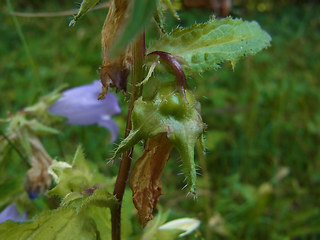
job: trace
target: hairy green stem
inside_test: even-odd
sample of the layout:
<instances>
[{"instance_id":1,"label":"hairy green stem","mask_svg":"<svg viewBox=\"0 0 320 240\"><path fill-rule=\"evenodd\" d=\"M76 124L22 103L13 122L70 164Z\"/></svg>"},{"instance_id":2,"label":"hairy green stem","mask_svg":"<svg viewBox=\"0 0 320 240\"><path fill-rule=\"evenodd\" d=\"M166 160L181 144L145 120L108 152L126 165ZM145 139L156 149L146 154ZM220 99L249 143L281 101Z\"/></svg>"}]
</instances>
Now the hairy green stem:
<instances>
[{"instance_id":1,"label":"hairy green stem","mask_svg":"<svg viewBox=\"0 0 320 240\"><path fill-rule=\"evenodd\" d=\"M122 201L130 169L132 156L133 152L133 147L123 154L118 173L113 194L117 197L118 203L115 207L111 209L112 235L113 240L121 240L121 209ZM125 133L126 138L129 134L132 126L131 121L131 117L132 111L134 107L134 103L141 95L141 87L137 86L139 82L143 80L144 76L143 61L145 54L145 34L143 33L136 42L133 47L133 72L131 80L131 92L129 110L128 108L127 123Z\"/></svg>"}]
</instances>

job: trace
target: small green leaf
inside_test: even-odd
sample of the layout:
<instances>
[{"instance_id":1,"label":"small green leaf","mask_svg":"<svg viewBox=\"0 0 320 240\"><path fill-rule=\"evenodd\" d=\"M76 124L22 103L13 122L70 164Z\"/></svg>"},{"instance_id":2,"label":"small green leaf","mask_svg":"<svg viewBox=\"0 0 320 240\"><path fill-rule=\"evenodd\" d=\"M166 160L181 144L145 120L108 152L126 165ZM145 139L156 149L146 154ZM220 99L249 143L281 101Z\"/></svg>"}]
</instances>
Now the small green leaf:
<instances>
[{"instance_id":1,"label":"small green leaf","mask_svg":"<svg viewBox=\"0 0 320 240\"><path fill-rule=\"evenodd\" d=\"M51 127L45 125L41 123L35 119L32 120L28 121L26 124L35 134L40 135L58 134L61 132Z\"/></svg>"},{"instance_id":2,"label":"small green leaf","mask_svg":"<svg viewBox=\"0 0 320 240\"><path fill-rule=\"evenodd\" d=\"M104 189L95 189L92 194L85 196L80 200L82 201L76 200L74 201L80 204L77 204L78 209L79 213L81 211L85 211L88 207L92 206L103 207L107 207L112 208L117 202L116 198L106 190Z\"/></svg>"},{"instance_id":3,"label":"small green leaf","mask_svg":"<svg viewBox=\"0 0 320 240\"><path fill-rule=\"evenodd\" d=\"M79 192L71 192L67 194L61 202L61 204L59 205L63 206L69 204L69 203L78 199L81 199L83 196L83 194ZM52 194L51 192L50 194Z\"/></svg>"},{"instance_id":4,"label":"small green leaf","mask_svg":"<svg viewBox=\"0 0 320 240\"><path fill-rule=\"evenodd\" d=\"M162 33L166 33L165 29L164 28L164 23L165 21L163 13L166 10L164 5L166 5L166 6L174 17L178 20L180 20L180 19L171 1L169 0L156 0L156 8L154 12L154 18L158 25Z\"/></svg>"},{"instance_id":5,"label":"small green leaf","mask_svg":"<svg viewBox=\"0 0 320 240\"><path fill-rule=\"evenodd\" d=\"M156 5L156 1L152 0L133 0L132 2L131 11L128 18L126 25L121 30L116 40L112 46L110 46L109 52L111 57L115 57L119 55L126 47L141 31L150 21L154 10Z\"/></svg>"},{"instance_id":6,"label":"small green leaf","mask_svg":"<svg viewBox=\"0 0 320 240\"><path fill-rule=\"evenodd\" d=\"M177 59L182 58L184 59L180 62L187 73L201 73L208 70L219 68L219 64L226 61L231 61L233 66L239 58L249 55L253 55L265 48L270 46L271 36L261 28L258 23L254 21L250 22L239 19L233 19L229 17L222 19L212 19L203 24L196 24L188 28L177 28L169 34L162 37L159 40L152 43L147 52L160 51L168 52L177 57Z\"/></svg>"},{"instance_id":7,"label":"small green leaf","mask_svg":"<svg viewBox=\"0 0 320 240\"><path fill-rule=\"evenodd\" d=\"M57 88L53 91L46 95L42 96L38 102L33 105L27 107L23 109L23 113L27 114L26 115L34 118L35 117L40 120L43 121L51 123L53 121L59 120L61 119L62 120L63 118L58 116L49 114L48 109L62 96L61 92L68 86L64 84Z\"/></svg>"},{"instance_id":8,"label":"small green leaf","mask_svg":"<svg viewBox=\"0 0 320 240\"><path fill-rule=\"evenodd\" d=\"M78 147L75 154L72 164L73 167L84 170L90 172L90 168L89 165L86 160L85 157L83 150L81 146L78 146Z\"/></svg>"},{"instance_id":9,"label":"small green leaf","mask_svg":"<svg viewBox=\"0 0 320 240\"><path fill-rule=\"evenodd\" d=\"M158 25L161 31L161 32L165 33L164 26L164 19L162 5L160 1L161 0L157 0L155 1L156 3L156 8L154 14L154 18Z\"/></svg>"},{"instance_id":10,"label":"small green leaf","mask_svg":"<svg viewBox=\"0 0 320 240\"><path fill-rule=\"evenodd\" d=\"M79 19L80 18L92 7L93 7L100 1L98 0L83 0L81 4L80 8L77 14L77 15L74 16L73 20L70 21L69 26L74 26Z\"/></svg>"},{"instance_id":11,"label":"small green leaf","mask_svg":"<svg viewBox=\"0 0 320 240\"><path fill-rule=\"evenodd\" d=\"M107 180L103 175L99 173L94 165L90 165L86 160L81 146L79 146L74 157L72 165L65 162L59 161L53 161L53 162L49 169L49 172L53 177L57 185L47 193L50 195L56 195L62 198L69 197L67 198L73 200L78 195L68 195L71 193L83 193L86 189L90 189L96 184L100 183L99 185L100 187L111 183L105 180Z\"/></svg>"},{"instance_id":12,"label":"small green leaf","mask_svg":"<svg viewBox=\"0 0 320 240\"><path fill-rule=\"evenodd\" d=\"M54 178L57 184L54 188L47 192L50 195L55 195L63 198L67 196L67 194L74 192L81 192L87 188L91 187L90 184L92 178L91 174L81 170L82 169L76 169L64 162L53 161L53 164L49 167L49 172Z\"/></svg>"},{"instance_id":13,"label":"small green leaf","mask_svg":"<svg viewBox=\"0 0 320 240\"><path fill-rule=\"evenodd\" d=\"M172 0L162 0L162 1L167 7L170 11L173 16L178 20L180 20L180 18L175 9L171 1Z\"/></svg>"}]
</instances>

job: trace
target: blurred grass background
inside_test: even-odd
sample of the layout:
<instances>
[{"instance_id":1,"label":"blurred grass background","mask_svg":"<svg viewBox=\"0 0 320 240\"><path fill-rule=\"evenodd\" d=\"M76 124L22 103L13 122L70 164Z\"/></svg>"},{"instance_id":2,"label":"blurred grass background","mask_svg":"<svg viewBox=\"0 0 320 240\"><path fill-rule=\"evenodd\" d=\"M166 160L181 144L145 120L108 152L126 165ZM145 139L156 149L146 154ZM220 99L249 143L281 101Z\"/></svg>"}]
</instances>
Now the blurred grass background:
<instances>
[{"instance_id":1,"label":"blurred grass background","mask_svg":"<svg viewBox=\"0 0 320 240\"><path fill-rule=\"evenodd\" d=\"M186 193L180 190L183 186L183 176L176 176L180 170L177 154L169 161L163 179L164 195L161 200L164 209L171 209L171 217L197 217L203 221L196 239L320 239L320 96L319 92L320 88L320 5L318 1L251 1L234 1L232 12L236 16L251 20L256 20L273 38L272 47L256 55L240 60L233 72L230 64L224 64L220 71L209 73L197 82L191 83L202 104L203 118L207 124L206 141L207 148L205 161L201 156L197 157L197 163L200 167L199 186L199 197L197 201L185 197ZM25 39L26 45L22 43L18 28L15 24L6 4L1 4L0 9L0 57L0 118L4 118L8 111L15 112L38 100L38 97L67 82L71 87L92 82L99 77L98 70L101 63L100 42L100 33L107 11L106 9L91 12L84 16L74 28L67 27L71 17L44 18L28 18L16 17L18 24ZM52 155L61 159L71 156L80 142L83 146L88 158L98 164L108 176L116 176L117 166L106 166L106 160L114 147L109 144L109 132L97 126L64 126L62 135L55 139L43 138L47 151ZM15 11L31 12L64 11L75 7L76 3L63 1L45 2L16 0L11 3ZM188 9L180 12L182 20L180 25L185 26L207 20L212 13L205 9ZM121 129L121 138L124 131L126 115L126 98L119 94L118 98L124 113L115 117ZM168 30L176 23L169 19ZM0 129L4 132L5 126L1 125Z\"/></svg>"}]
</instances>

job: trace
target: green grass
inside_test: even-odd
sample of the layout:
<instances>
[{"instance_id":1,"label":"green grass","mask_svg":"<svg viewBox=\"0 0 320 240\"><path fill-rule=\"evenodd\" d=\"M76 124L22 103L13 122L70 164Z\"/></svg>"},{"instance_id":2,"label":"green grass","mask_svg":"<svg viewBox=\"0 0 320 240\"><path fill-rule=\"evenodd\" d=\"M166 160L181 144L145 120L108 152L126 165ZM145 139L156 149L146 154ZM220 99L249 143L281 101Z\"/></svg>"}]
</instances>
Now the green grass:
<instances>
[{"instance_id":1,"label":"green grass","mask_svg":"<svg viewBox=\"0 0 320 240\"><path fill-rule=\"evenodd\" d=\"M199 201L185 198L185 192L181 191L183 176L176 176L180 170L177 153L170 159L163 178L164 192L161 203L165 209L172 209L171 217L198 217L203 221L199 235L207 239L290 239L320 239L320 192L319 188L320 180L320 93L320 29L319 4L301 6L290 6L266 13L253 14L244 18L257 20L261 25L273 38L272 47L255 56L244 59L238 63L234 72L228 63L224 64L221 70L207 75L195 82L191 83L202 104L203 120L209 125L206 133L207 145L207 172L202 162L202 174L199 178ZM0 62L0 118L5 117L7 111L15 112L37 100L38 96L47 93L64 83L68 83L70 87L88 83L98 78L98 68L101 64L100 43L100 31L105 18L106 10L101 10L87 14L74 28L66 27L70 18L56 18L34 19L17 18L31 54L36 70L34 74L30 60L5 5L2 5L0 16L1 55ZM67 156L72 155L78 144L82 143L89 159L97 163L108 175L116 175L117 166L106 167L105 160L110 154L113 147L108 143L109 136L107 131L96 126L80 127L61 127L64 133L56 139L44 138L44 143L50 155L62 158L62 152ZM126 101L120 93L119 97L123 111L116 119L124 133ZM66 10L71 7L48 4L41 6L42 11ZM191 25L197 17L188 13L182 13L182 25ZM284 167L289 170L289 174L281 180L274 176ZM204 21L209 12L192 11ZM204 179L208 173L209 180Z\"/></svg>"}]
</instances>

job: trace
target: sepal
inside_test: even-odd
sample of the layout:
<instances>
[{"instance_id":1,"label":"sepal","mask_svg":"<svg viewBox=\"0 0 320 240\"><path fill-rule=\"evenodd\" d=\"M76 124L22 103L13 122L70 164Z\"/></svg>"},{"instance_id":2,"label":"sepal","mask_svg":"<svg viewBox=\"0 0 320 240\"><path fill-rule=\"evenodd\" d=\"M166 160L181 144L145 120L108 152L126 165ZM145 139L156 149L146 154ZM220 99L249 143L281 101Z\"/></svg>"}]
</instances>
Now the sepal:
<instances>
[{"instance_id":1,"label":"sepal","mask_svg":"<svg viewBox=\"0 0 320 240\"><path fill-rule=\"evenodd\" d=\"M162 86L154 98L154 99L146 101L140 98L135 102L134 109L132 113L132 130L128 137L124 139L114 153L113 160L121 153L129 149L141 140L146 140L155 136L161 133L166 133L167 137L180 153L183 164L183 171L185 175L187 184L186 189L195 195L196 173L194 159L194 148L197 141L205 129L205 125L202 121L197 102L191 91L187 90L186 89L184 97L172 84Z\"/></svg>"}]
</instances>

